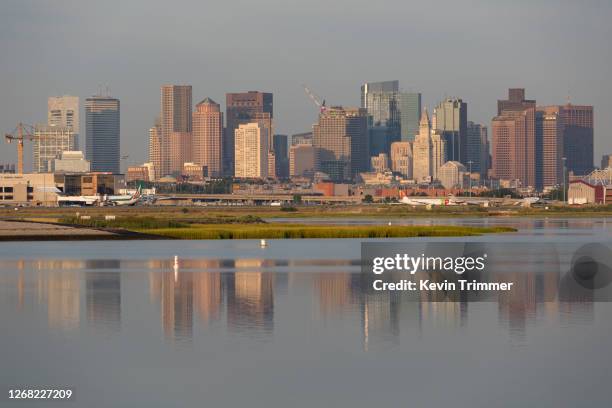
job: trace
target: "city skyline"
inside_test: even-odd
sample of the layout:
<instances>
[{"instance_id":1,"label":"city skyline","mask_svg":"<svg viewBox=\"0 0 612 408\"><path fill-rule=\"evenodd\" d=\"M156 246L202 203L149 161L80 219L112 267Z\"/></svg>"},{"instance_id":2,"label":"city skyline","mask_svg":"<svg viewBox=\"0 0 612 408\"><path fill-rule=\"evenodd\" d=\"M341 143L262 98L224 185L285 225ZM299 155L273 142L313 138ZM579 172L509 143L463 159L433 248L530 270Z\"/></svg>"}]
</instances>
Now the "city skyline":
<instances>
[{"instance_id":1,"label":"city skyline","mask_svg":"<svg viewBox=\"0 0 612 408\"><path fill-rule=\"evenodd\" d=\"M569 93L572 103L595 105L595 161L612 150L612 140L605 135L612 133L612 118L608 115L610 87L606 68L612 58L604 41L612 33L606 18L612 10L610 2L595 1L585 5L572 3L506 4L484 2L476 7L465 7L449 1L437 6L383 1L354 8L346 19L344 4L320 7L299 6L291 11L276 7L274 13L263 13L274 1L265 0L259 6L244 4L245 13L263 22L256 27L246 24L245 17L235 16L231 32L220 23L231 9L231 5L218 5L199 14L204 6L195 2L185 2L191 13L179 12L186 8L158 4L143 17L141 3L121 4L121 14L112 14L113 2L91 6L55 2L51 5L9 1L3 5L1 49L5 57L2 61L0 121L3 132L10 131L19 122L45 123L45 101L48 96L69 94L84 98L94 93L99 85L109 85L114 96L122 101L122 154L130 155L128 164L145 162L147 152L140 148L156 115L159 100L158 89L163 83L190 83L197 98L208 96L221 103L226 93L254 89L264 90L275 94L275 133L290 134L308 131L317 118L317 110L304 94L301 84L305 83L332 105L359 106L359 85L365 82L398 79L406 91L422 92L424 107L431 109L446 97L460 97L469 104L470 120L487 125L495 114L495 101L508 87L524 87L543 105L564 103ZM176 35L167 35L154 29L169 17L184 21ZM378 55L385 53L392 57L381 64L378 58L361 58L361 47L376 47ZM423 61L436 61L436 54L455 59L453 64L413 64L416 55ZM0 149L0 162L14 162L12 149ZM582 15L589 25L579 23L579 29L569 32L562 27L575 26L575 15ZM263 36L257 44L241 42L246 34ZM160 50L173 44L173 58L160 58ZM490 30L490 15L509 16L496 23L497 30ZM26 37L21 28L25 24L34 24L38 29ZM331 45L323 49L311 45L324 39ZM361 33L359 27L367 22L371 29ZM503 41L509 34L517 41L510 44ZM517 26L511 22L518 18L525 22ZM454 22L457 18L464 22L459 29ZM52 21L63 21L62 30ZM442 16L435 10L439 8L446 10ZM313 25L321 28L312 33ZM50 46L62 42L62 47Z\"/></svg>"}]
</instances>

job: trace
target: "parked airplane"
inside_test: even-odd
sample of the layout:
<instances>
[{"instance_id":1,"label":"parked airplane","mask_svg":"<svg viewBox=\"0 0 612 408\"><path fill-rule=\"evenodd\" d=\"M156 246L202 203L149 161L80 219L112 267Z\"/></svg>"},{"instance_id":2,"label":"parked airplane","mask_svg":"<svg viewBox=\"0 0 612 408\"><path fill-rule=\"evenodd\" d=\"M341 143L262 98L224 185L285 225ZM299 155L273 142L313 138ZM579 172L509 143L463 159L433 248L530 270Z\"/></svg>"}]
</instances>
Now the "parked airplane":
<instances>
[{"instance_id":1,"label":"parked airplane","mask_svg":"<svg viewBox=\"0 0 612 408\"><path fill-rule=\"evenodd\" d=\"M135 205L141 198L141 186L135 193L131 195L119 195L103 196L103 202L110 205L119 206L128 206Z\"/></svg>"}]
</instances>

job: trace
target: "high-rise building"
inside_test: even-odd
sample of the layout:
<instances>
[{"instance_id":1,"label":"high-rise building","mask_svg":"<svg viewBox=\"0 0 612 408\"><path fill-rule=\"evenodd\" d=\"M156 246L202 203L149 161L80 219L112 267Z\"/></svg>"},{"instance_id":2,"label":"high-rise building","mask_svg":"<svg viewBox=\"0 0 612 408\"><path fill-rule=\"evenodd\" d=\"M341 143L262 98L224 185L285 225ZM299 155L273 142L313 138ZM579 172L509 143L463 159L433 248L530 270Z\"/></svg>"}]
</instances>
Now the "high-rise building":
<instances>
[{"instance_id":1,"label":"high-rise building","mask_svg":"<svg viewBox=\"0 0 612 408\"><path fill-rule=\"evenodd\" d=\"M91 163L91 171L104 172L120 173L120 100L108 96L95 96L86 99L85 105L86 123L86 157Z\"/></svg>"},{"instance_id":2,"label":"high-rise building","mask_svg":"<svg viewBox=\"0 0 612 408\"><path fill-rule=\"evenodd\" d=\"M256 123L240 124L235 131L235 141L234 145L235 151L235 171L234 176L238 178L268 178L268 154L269 150L268 143L269 137L267 133L269 129Z\"/></svg>"},{"instance_id":3,"label":"high-rise building","mask_svg":"<svg viewBox=\"0 0 612 408\"><path fill-rule=\"evenodd\" d=\"M413 141L415 136L418 132L421 113L421 93L399 91L399 80L367 83L361 87L361 107L366 109L370 118L369 126L372 130L370 134L371 143L370 147L372 156L382 152L389 153L390 144L396 141Z\"/></svg>"},{"instance_id":4,"label":"high-rise building","mask_svg":"<svg viewBox=\"0 0 612 408\"><path fill-rule=\"evenodd\" d=\"M184 163L190 161L192 122L192 85L163 85L161 89L161 160L159 176L161 177L171 174L177 175L181 173Z\"/></svg>"},{"instance_id":5,"label":"high-rise building","mask_svg":"<svg viewBox=\"0 0 612 408\"><path fill-rule=\"evenodd\" d=\"M161 177L161 119L157 118L153 127L149 129L149 163L151 163L153 168L151 181L154 181Z\"/></svg>"},{"instance_id":6,"label":"high-rise building","mask_svg":"<svg viewBox=\"0 0 612 408\"><path fill-rule=\"evenodd\" d=\"M390 157L391 165L391 169L393 172L401 174L405 179L413 179L413 160L412 143L408 141L402 141L400 142L394 142L391 146L391 153Z\"/></svg>"},{"instance_id":7,"label":"high-rise building","mask_svg":"<svg viewBox=\"0 0 612 408\"><path fill-rule=\"evenodd\" d=\"M310 144L301 143L303 144L296 144L291 146L289 150L289 171L291 177L307 177L312 178L315 172L316 158L316 149Z\"/></svg>"},{"instance_id":8,"label":"high-rise building","mask_svg":"<svg viewBox=\"0 0 612 408\"><path fill-rule=\"evenodd\" d=\"M593 106L567 104L559 107L563 123L564 131L563 144L564 142L564 155L566 158L566 169L577 175L585 175L591 172L593 168L594 158L594 127Z\"/></svg>"},{"instance_id":9,"label":"high-rise building","mask_svg":"<svg viewBox=\"0 0 612 408\"><path fill-rule=\"evenodd\" d=\"M438 104L434 111L434 120L435 125L434 130L443 137L446 143L446 156L449 161L458 161L463 163L467 162L467 104L460 99L456 98L448 98Z\"/></svg>"},{"instance_id":10,"label":"high-rise building","mask_svg":"<svg viewBox=\"0 0 612 408\"><path fill-rule=\"evenodd\" d=\"M481 180L486 177L489 167L489 145L487 131L487 127L473 122L469 121L467 126L466 159L466 164L469 170L473 173L479 173Z\"/></svg>"},{"instance_id":11,"label":"high-rise building","mask_svg":"<svg viewBox=\"0 0 612 408\"><path fill-rule=\"evenodd\" d=\"M536 187L541 190L543 188L561 185L563 176L563 143L564 127L562 118L558 108L554 106L548 107L538 107L535 114L536 154Z\"/></svg>"},{"instance_id":12,"label":"high-rise building","mask_svg":"<svg viewBox=\"0 0 612 408\"><path fill-rule=\"evenodd\" d=\"M318 124L313 125L313 145L317 150L317 170L327 174L332 181L343 181L350 180L361 172L367 171L369 167L369 158L367 116L367 111L362 108L331 107L320 113Z\"/></svg>"},{"instance_id":13,"label":"high-rise building","mask_svg":"<svg viewBox=\"0 0 612 408\"><path fill-rule=\"evenodd\" d=\"M493 175L498 178L508 180L519 180L524 187L536 187L536 148L535 125L535 101L524 100L524 90L514 90L510 89L508 101L498 101L498 107L501 111L492 121L492 165Z\"/></svg>"},{"instance_id":14,"label":"high-rise building","mask_svg":"<svg viewBox=\"0 0 612 408\"><path fill-rule=\"evenodd\" d=\"M222 176L222 164L223 114L220 109L220 105L209 98L205 98L203 101L196 105L196 110L193 115L192 156L192 161L197 164L206 167L208 177L218 177Z\"/></svg>"},{"instance_id":15,"label":"high-rise building","mask_svg":"<svg viewBox=\"0 0 612 408\"><path fill-rule=\"evenodd\" d=\"M72 129L76 135L80 135L79 108L79 97L64 95L66 96L52 97L48 97L48 125L53 126L67 127Z\"/></svg>"},{"instance_id":16,"label":"high-rise building","mask_svg":"<svg viewBox=\"0 0 612 408\"><path fill-rule=\"evenodd\" d=\"M514 111L521 111L528 108L536 108L536 100L525 100L525 88L510 88L508 92L508 100L498 100L497 104L498 110L497 114L500 115L503 111L507 110Z\"/></svg>"},{"instance_id":17,"label":"high-rise building","mask_svg":"<svg viewBox=\"0 0 612 408\"><path fill-rule=\"evenodd\" d=\"M427 110L425 109L420 120L419 133L415 138L413 145L413 177L417 182L430 181L437 180L439 168L446 162L446 153L445 140L436 131L432 129Z\"/></svg>"},{"instance_id":18,"label":"high-rise building","mask_svg":"<svg viewBox=\"0 0 612 408\"><path fill-rule=\"evenodd\" d=\"M306 133L293 134L291 137L291 145L293 146L303 144L308 145L312 145L313 139L313 133L311 132L304 132Z\"/></svg>"},{"instance_id":19,"label":"high-rise building","mask_svg":"<svg viewBox=\"0 0 612 408\"><path fill-rule=\"evenodd\" d=\"M289 175L289 169L288 146L288 136L286 135L278 134L273 136L273 149L275 156L275 172L277 178L287 178Z\"/></svg>"},{"instance_id":20,"label":"high-rise building","mask_svg":"<svg viewBox=\"0 0 612 408\"><path fill-rule=\"evenodd\" d=\"M603 155L601 161L601 169L605 169L609 167L612 167L612 154L605 154L607 155Z\"/></svg>"},{"instance_id":21,"label":"high-rise building","mask_svg":"<svg viewBox=\"0 0 612 408\"><path fill-rule=\"evenodd\" d=\"M35 128L35 136L33 142L33 171L36 173L48 173L53 171L53 164L55 159L61 156L61 153L65 151L74 151L78 150L78 144L77 137L72 128L68 127L43 125L37 125Z\"/></svg>"},{"instance_id":22,"label":"high-rise building","mask_svg":"<svg viewBox=\"0 0 612 408\"><path fill-rule=\"evenodd\" d=\"M368 103L368 95L375 93L385 93L390 94L399 92L399 80L390 80L392 81L387 81L366 83L361 86L361 107L367 109L369 114L369 109L370 107Z\"/></svg>"},{"instance_id":23,"label":"high-rise building","mask_svg":"<svg viewBox=\"0 0 612 408\"><path fill-rule=\"evenodd\" d=\"M405 92L399 92L397 98L397 106L399 110L401 135L400 134L401 141L405 142L408 141L413 141L419 130L419 123L421 115L421 93Z\"/></svg>"},{"instance_id":24,"label":"high-rise building","mask_svg":"<svg viewBox=\"0 0 612 408\"><path fill-rule=\"evenodd\" d=\"M261 127L266 127L269 139L268 146L271 149L273 145L272 140L273 129L272 125L273 115L273 94L255 91L240 93L230 93L226 94L226 122L227 122L223 145L224 159L224 172L229 175L234 174L234 141L235 131L240 125L255 122L259 122Z\"/></svg>"}]
</instances>

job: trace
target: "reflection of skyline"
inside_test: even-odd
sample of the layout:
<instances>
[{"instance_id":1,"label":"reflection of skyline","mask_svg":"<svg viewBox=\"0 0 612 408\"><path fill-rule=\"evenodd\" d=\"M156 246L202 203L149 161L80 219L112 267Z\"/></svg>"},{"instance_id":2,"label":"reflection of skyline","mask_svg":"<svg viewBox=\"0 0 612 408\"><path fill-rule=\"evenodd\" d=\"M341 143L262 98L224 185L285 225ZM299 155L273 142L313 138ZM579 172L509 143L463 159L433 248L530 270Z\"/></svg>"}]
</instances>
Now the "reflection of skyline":
<instances>
[{"instance_id":1,"label":"reflection of skyline","mask_svg":"<svg viewBox=\"0 0 612 408\"><path fill-rule=\"evenodd\" d=\"M116 331L120 330L121 320L121 274L118 272L90 272L85 275L87 321L95 327L107 329L112 331Z\"/></svg>"},{"instance_id":2,"label":"reflection of skyline","mask_svg":"<svg viewBox=\"0 0 612 408\"><path fill-rule=\"evenodd\" d=\"M274 274L270 272L248 272L235 272L227 275L227 324L230 329L246 334L255 334L259 332L272 333L274 326ZM236 261L237 267L244 267L248 264L252 268L258 267L254 260L248 260L248 263Z\"/></svg>"},{"instance_id":3,"label":"reflection of skyline","mask_svg":"<svg viewBox=\"0 0 612 408\"><path fill-rule=\"evenodd\" d=\"M145 275L134 273L128 280L122 271L123 263L119 261L18 261L11 265L14 275L2 281L14 285L15 291L11 301L20 313L28 312L32 306L45 306L49 327L71 331L84 323L116 333L120 332L125 308L122 296L136 296L135 288L142 284L143 302L158 305L162 332L170 339L190 339L195 335L194 324L203 329L219 330L224 327L231 332L249 336L272 335L279 324L275 307L291 307L294 292L311 293L319 311L312 319L357 319L358 324L355 328L366 351L376 345L385 347L399 343L403 335L427 335L430 329L454 330L466 327L473 314L466 299L444 302L433 302L427 295L414 300L414 293L372 292L371 282L360 274L342 271L278 273L265 271L269 261L254 259L230 261L188 260L190 271L181 272L182 262L174 272L170 261L156 261L144 264L151 270ZM591 292L577 293L571 289L567 276L562 282L556 273L506 272L495 279L516 282L513 291L501 294L491 301L497 305L497 324L506 328L511 335L521 339L538 318L561 324L570 321L594 321L594 304ZM220 272L222 266L232 272ZM132 289L126 289L126 282L132 284ZM290 281L291 293L286 290ZM210 326L213 321L222 324Z\"/></svg>"}]
</instances>

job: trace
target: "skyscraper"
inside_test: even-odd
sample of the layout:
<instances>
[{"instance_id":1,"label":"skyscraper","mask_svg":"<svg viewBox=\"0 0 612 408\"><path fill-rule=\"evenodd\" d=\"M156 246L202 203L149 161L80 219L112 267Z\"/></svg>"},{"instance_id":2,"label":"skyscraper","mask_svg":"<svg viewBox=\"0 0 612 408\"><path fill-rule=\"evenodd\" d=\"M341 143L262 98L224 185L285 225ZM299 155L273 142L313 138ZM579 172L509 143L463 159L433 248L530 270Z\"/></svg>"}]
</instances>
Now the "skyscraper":
<instances>
[{"instance_id":1,"label":"skyscraper","mask_svg":"<svg viewBox=\"0 0 612 408\"><path fill-rule=\"evenodd\" d=\"M161 89L161 160L159 176L163 176L171 174L180 174L184 163L190 161L190 153L192 125L192 85L163 85Z\"/></svg>"},{"instance_id":2,"label":"skyscraper","mask_svg":"<svg viewBox=\"0 0 612 408\"><path fill-rule=\"evenodd\" d=\"M42 125L35 126L35 137L33 141L33 171L37 173L48 173L53 171L53 161L60 156L63 151L73 151L78 150L77 136L70 127Z\"/></svg>"},{"instance_id":3,"label":"skyscraper","mask_svg":"<svg viewBox=\"0 0 612 408\"><path fill-rule=\"evenodd\" d=\"M535 101L524 99L525 94L523 89L509 89L509 99L505 101L498 101L498 109L499 113L492 121L492 136L493 140L492 155L493 161L492 165L493 175L498 178L510 180L519 180L523 186L536 187L536 148L535 125Z\"/></svg>"},{"instance_id":4,"label":"skyscraper","mask_svg":"<svg viewBox=\"0 0 612 408\"><path fill-rule=\"evenodd\" d=\"M317 150L318 157L317 162L317 170L326 173L334 181L345 181L350 180L360 172L366 171L369 167L369 159L367 113L366 109L354 108L332 107L320 113L318 123L313 126L313 145Z\"/></svg>"},{"instance_id":5,"label":"skyscraper","mask_svg":"<svg viewBox=\"0 0 612 408\"><path fill-rule=\"evenodd\" d=\"M564 145L564 155L566 158L566 164L567 170L572 172L577 175L583 175L587 174L593 170L594 156L594 127L593 106L568 104L559 106L563 123L564 131L563 141Z\"/></svg>"},{"instance_id":6,"label":"skyscraper","mask_svg":"<svg viewBox=\"0 0 612 408\"><path fill-rule=\"evenodd\" d=\"M467 162L467 104L460 99L456 98L448 98L438 104L434 111L435 130L440 134L445 141L446 149L446 156L449 161Z\"/></svg>"},{"instance_id":7,"label":"skyscraper","mask_svg":"<svg viewBox=\"0 0 612 408\"><path fill-rule=\"evenodd\" d=\"M157 118L153 127L149 129L149 161L153 166L153 176L152 181L156 180L157 178L161 177L161 122L160 118Z\"/></svg>"},{"instance_id":8,"label":"skyscraper","mask_svg":"<svg viewBox=\"0 0 612 408\"><path fill-rule=\"evenodd\" d=\"M267 133L268 129L255 122L254 123L240 124L235 131L235 155L235 170L234 177L241 178L268 178L268 153L269 149L268 144L269 137Z\"/></svg>"},{"instance_id":9,"label":"skyscraper","mask_svg":"<svg viewBox=\"0 0 612 408\"><path fill-rule=\"evenodd\" d=\"M223 161L225 174L231 175L234 174L234 143L235 131L240 125L255 122L259 122L262 127L266 127L269 139L268 146L271 149L273 145L272 141L273 127L272 129L273 111L273 94L255 91L251 91L243 93L230 93L226 94L226 122L227 122L223 145L224 159Z\"/></svg>"},{"instance_id":10,"label":"skyscraper","mask_svg":"<svg viewBox=\"0 0 612 408\"><path fill-rule=\"evenodd\" d=\"M95 96L86 99L85 105L86 123L86 157L91 163L91 167L92 171L120 173L120 100L108 96Z\"/></svg>"},{"instance_id":11,"label":"skyscraper","mask_svg":"<svg viewBox=\"0 0 612 408\"><path fill-rule=\"evenodd\" d=\"M400 117L401 141L413 141L419 130L419 123L421 115L421 93L403 92L399 92L397 99L397 105Z\"/></svg>"},{"instance_id":12,"label":"skyscraper","mask_svg":"<svg viewBox=\"0 0 612 408\"><path fill-rule=\"evenodd\" d=\"M79 97L64 95L66 96L52 97L48 97L48 125L53 126L58 126L71 128L76 135L80 133L79 112Z\"/></svg>"},{"instance_id":13,"label":"skyscraper","mask_svg":"<svg viewBox=\"0 0 612 408\"><path fill-rule=\"evenodd\" d=\"M361 107L366 109L370 112L369 100L368 95L375 93L385 93L390 94L399 92L399 80L390 80L392 81L387 81L366 83L361 86Z\"/></svg>"},{"instance_id":14,"label":"skyscraper","mask_svg":"<svg viewBox=\"0 0 612 408\"><path fill-rule=\"evenodd\" d=\"M276 177L281 178L287 178L289 175L289 169L288 146L288 135L277 134L273 136L273 149L275 156L275 173Z\"/></svg>"},{"instance_id":15,"label":"skyscraper","mask_svg":"<svg viewBox=\"0 0 612 408\"><path fill-rule=\"evenodd\" d=\"M489 165L489 145L487 131L487 127L473 122L469 121L467 127L467 140L466 145L467 149L466 154L466 166L470 172L480 174L481 179L486 178Z\"/></svg>"},{"instance_id":16,"label":"skyscraper","mask_svg":"<svg viewBox=\"0 0 612 408\"><path fill-rule=\"evenodd\" d=\"M413 178L418 182L426 181L430 182L437 179L439 169L446 161L446 151L445 142L441 135L432 130L427 110L426 108L422 114L420 122L419 133L416 137L413 143Z\"/></svg>"},{"instance_id":17,"label":"skyscraper","mask_svg":"<svg viewBox=\"0 0 612 408\"><path fill-rule=\"evenodd\" d=\"M563 141L564 127L562 118L557 106L549 107L538 107L535 114L536 152L536 187L539 189L560 185L563 177L563 165L562 161L563 153Z\"/></svg>"},{"instance_id":18,"label":"skyscraper","mask_svg":"<svg viewBox=\"0 0 612 408\"><path fill-rule=\"evenodd\" d=\"M196 105L196 110L193 115L192 159L193 162L199 165L206 166L208 177L218 177L222 176L222 158L223 114L220 110L220 105L209 98L206 98Z\"/></svg>"}]
</instances>

